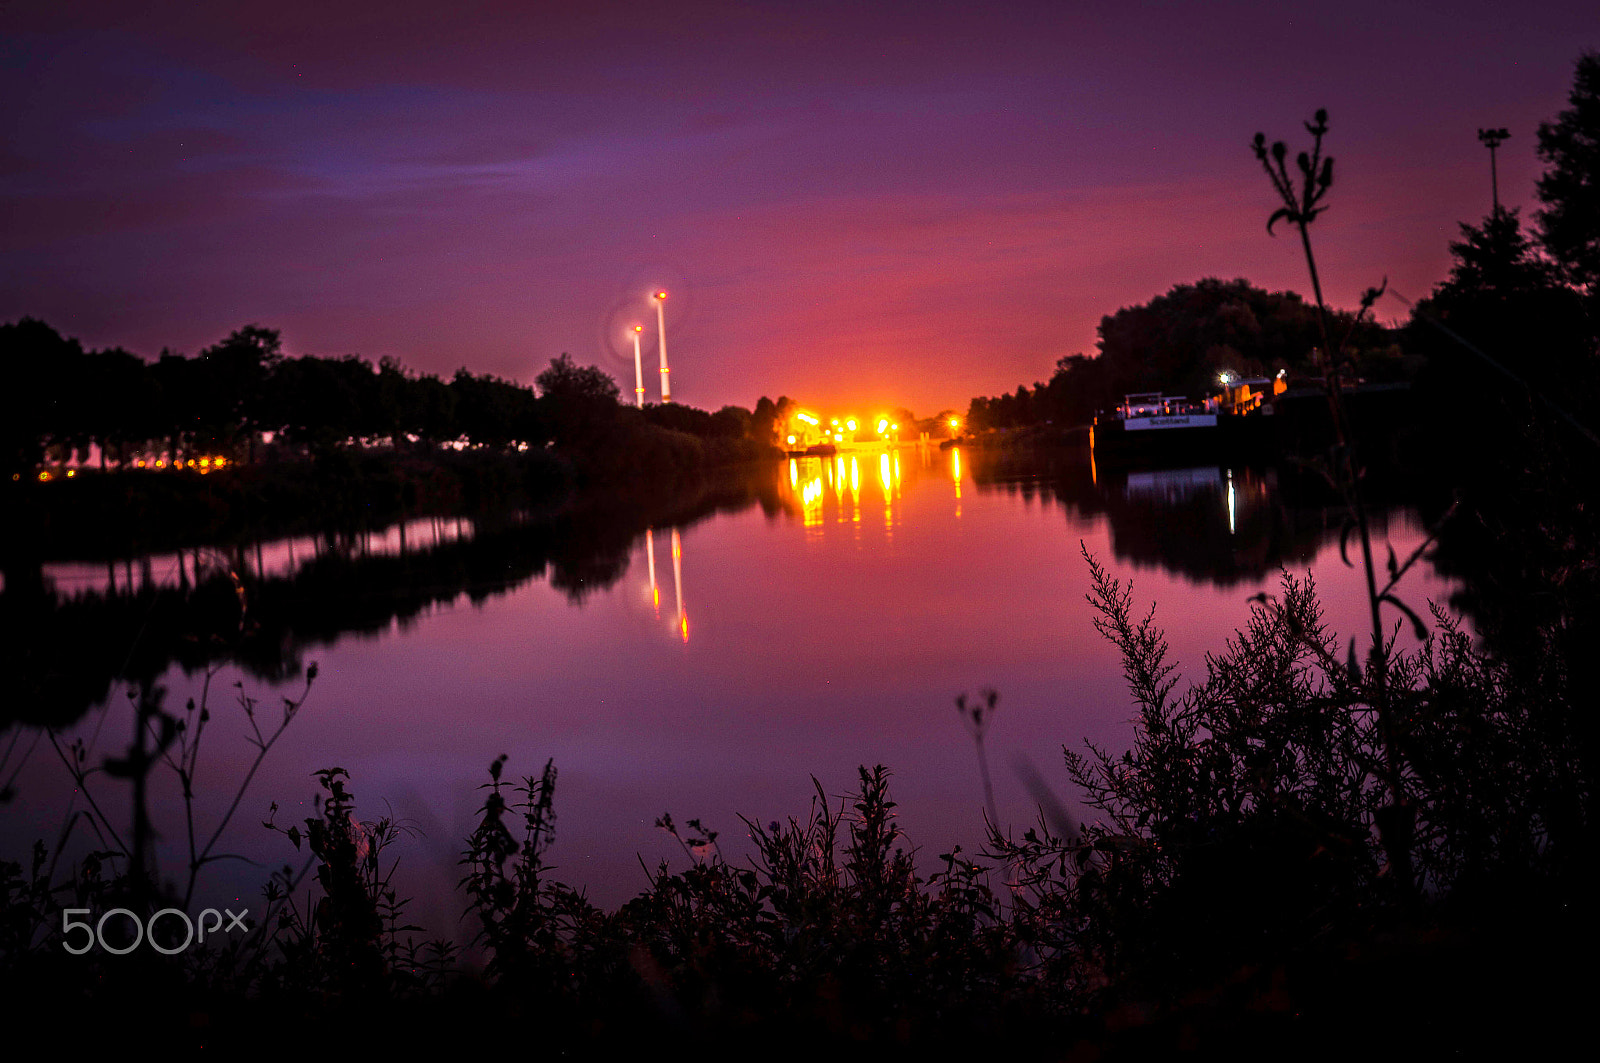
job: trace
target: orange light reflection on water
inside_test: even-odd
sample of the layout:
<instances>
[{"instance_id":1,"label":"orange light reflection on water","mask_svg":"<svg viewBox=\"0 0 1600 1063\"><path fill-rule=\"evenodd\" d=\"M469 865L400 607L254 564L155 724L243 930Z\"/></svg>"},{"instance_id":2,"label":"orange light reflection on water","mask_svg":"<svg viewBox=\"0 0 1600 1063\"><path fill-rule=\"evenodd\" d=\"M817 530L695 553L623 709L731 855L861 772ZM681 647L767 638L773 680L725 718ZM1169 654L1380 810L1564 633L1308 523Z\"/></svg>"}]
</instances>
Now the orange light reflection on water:
<instances>
[{"instance_id":1,"label":"orange light reflection on water","mask_svg":"<svg viewBox=\"0 0 1600 1063\"><path fill-rule=\"evenodd\" d=\"M962 474L960 448L952 448L952 476L956 506L955 515L958 519L961 515L962 483Z\"/></svg>"},{"instance_id":2,"label":"orange light reflection on water","mask_svg":"<svg viewBox=\"0 0 1600 1063\"><path fill-rule=\"evenodd\" d=\"M649 577L649 582L653 608L657 616L659 616L660 595L656 577L653 543L653 529L648 528L645 536Z\"/></svg>"},{"instance_id":3,"label":"orange light reflection on water","mask_svg":"<svg viewBox=\"0 0 1600 1063\"><path fill-rule=\"evenodd\" d=\"M679 530L675 528L671 531L672 555L679 628L683 642L687 643L689 635L689 626L684 601L682 575L682 548Z\"/></svg>"}]
</instances>

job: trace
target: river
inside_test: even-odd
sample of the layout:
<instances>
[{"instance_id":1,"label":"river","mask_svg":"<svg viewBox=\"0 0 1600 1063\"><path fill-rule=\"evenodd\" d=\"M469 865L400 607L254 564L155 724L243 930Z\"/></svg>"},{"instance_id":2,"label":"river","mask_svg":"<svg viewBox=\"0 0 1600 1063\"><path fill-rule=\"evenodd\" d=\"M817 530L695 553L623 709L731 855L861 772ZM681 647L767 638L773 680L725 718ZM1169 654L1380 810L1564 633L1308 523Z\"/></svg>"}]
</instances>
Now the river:
<instances>
[{"instance_id":1,"label":"river","mask_svg":"<svg viewBox=\"0 0 1600 1063\"><path fill-rule=\"evenodd\" d=\"M718 830L724 856L742 862L749 850L740 813L762 823L806 814L816 779L835 802L854 788L857 765L889 765L900 826L926 869L955 844L981 849L985 800L977 749L953 703L959 694L999 693L984 745L1001 824L1020 830L1035 822L1037 802L1024 778L1035 776L1081 814L1062 764L1062 745L1127 746L1132 712L1116 650L1093 630L1085 549L1121 579L1133 579L1136 609L1154 604L1183 679L1203 679L1205 655L1248 619L1253 594L1275 591L1281 569L1315 576L1331 631L1370 638L1360 571L1340 561L1341 509L1296 496L1276 471L1222 466L1113 472L1067 454L1044 464L907 446L788 461L682 519L643 529L586 523L555 528L428 519L351 538L305 539L112 563L44 565L39 593L55 612L111 610L87 629L104 657L131 660L140 641L138 586L196 581L208 566L234 570L269 646L214 660L207 701L212 715L198 762L196 820L202 839L213 830L254 757L240 694L259 699L255 717L270 729L309 661L320 671L307 700L262 763L216 849L246 858L208 866L193 906L256 905L268 871L305 858L263 824L274 801L280 827L314 814L317 768L346 768L361 818L393 817L406 831L393 847L411 914L433 934L461 938L458 858L482 804L489 762L506 753L510 776L536 775L551 757L557 769L557 876L611 907L645 887L644 866L688 857L655 823L664 812ZM71 814L87 807L45 731L13 727L4 764L16 793L5 813L3 856L16 860L36 835L53 845ZM56 738L84 737L90 763L126 747L133 718L122 682ZM155 769L151 803L165 877L182 879L185 811L170 770ZM179 636L156 665L169 712L200 696L208 666ZM1425 537L1417 514L1396 504L1375 509L1376 537L1404 559ZM1427 600L1447 601L1454 586L1422 563L1406 576L1401 595L1425 618ZM102 775L88 783L113 821L128 815L127 785ZM89 844L81 821L68 846Z\"/></svg>"}]
</instances>

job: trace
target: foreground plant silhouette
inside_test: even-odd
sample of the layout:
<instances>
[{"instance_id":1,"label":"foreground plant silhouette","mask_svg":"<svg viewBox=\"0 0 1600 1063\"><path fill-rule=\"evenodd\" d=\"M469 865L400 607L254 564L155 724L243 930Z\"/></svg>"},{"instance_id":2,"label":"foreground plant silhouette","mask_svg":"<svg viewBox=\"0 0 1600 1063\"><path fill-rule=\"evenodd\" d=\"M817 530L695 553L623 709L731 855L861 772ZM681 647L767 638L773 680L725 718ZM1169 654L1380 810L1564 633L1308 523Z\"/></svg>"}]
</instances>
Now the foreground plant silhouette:
<instances>
[{"instance_id":1,"label":"foreground plant silhouette","mask_svg":"<svg viewBox=\"0 0 1600 1063\"><path fill-rule=\"evenodd\" d=\"M1169 988L1237 965L1313 947L1366 927L1388 907L1383 881L1395 873L1394 838L1380 838L1392 771L1399 773L1401 798L1417 810L1418 828L1402 860L1419 868L1429 896L1441 900L1549 875L1582 844L1576 833L1557 838L1549 825L1572 819L1577 745L1529 726L1539 693L1516 688L1506 667L1479 655L1450 616L1435 610L1440 633L1409 655L1387 645L1386 695L1407 726L1397 732L1392 757L1385 755L1372 672L1351 671L1335 637L1326 630L1311 581L1285 575L1276 599L1256 603L1247 626L1206 662L1206 679L1181 694L1154 611L1136 616L1131 592L1085 552L1092 574L1097 629L1120 648L1139 724L1134 747L1123 753L1065 751L1070 774L1102 818L1071 839L1031 830L1021 841L993 838L995 854L1024 863L1031 899L1015 915L1056 946L1071 975L1092 984L1130 983Z\"/></svg>"},{"instance_id":2,"label":"foreground plant silhouette","mask_svg":"<svg viewBox=\"0 0 1600 1063\"><path fill-rule=\"evenodd\" d=\"M1394 707L1390 703L1390 669L1392 665L1392 639L1382 619L1382 607L1388 604L1406 615L1420 638L1426 629L1420 617L1394 593L1403 572L1390 548L1388 561L1389 583L1379 588L1369 520L1361 488L1364 473L1344 402L1342 374L1349 331L1334 344L1308 227L1328 208L1323 203L1333 183L1333 158L1323 154L1323 139L1328 130L1328 112L1319 109L1305 127L1313 139L1312 150L1295 155L1298 183L1288 170L1288 147L1281 140L1268 147L1264 133L1257 133L1251 147L1282 203L1266 222L1269 235L1279 219L1289 221L1298 231L1315 298L1322 342L1320 362L1335 442L1320 470L1342 497L1348 513L1346 532L1341 538L1341 552L1351 530L1358 538L1371 626L1371 641L1364 656L1377 723L1376 745L1383 755L1383 780L1391 798L1379 815L1380 832L1386 843L1391 870L1389 882L1405 898L1411 898L1418 884L1409 857L1417 811L1408 803L1400 766ZM1387 281L1364 292L1351 330L1367 315L1388 286ZM1350 643L1347 666L1354 676L1359 671L1354 640ZM1421 555L1437 531L1436 527L1405 565L1406 570Z\"/></svg>"},{"instance_id":3,"label":"foreground plant silhouette","mask_svg":"<svg viewBox=\"0 0 1600 1063\"><path fill-rule=\"evenodd\" d=\"M0 959L5 984L27 1001L65 989L78 1007L106 1005L107 984L142 1006L155 986L232 1020L241 1039L261 1013L296 1015L296 1031L340 1029L359 1013L367 1029L403 1018L508 1030L532 1022L553 1045L778 1035L794 1046L824 1043L942 1047L1029 1034L1102 1045L1191 1012L1196 993L1235 993L1238 1015L1263 1007L1319 1016L1316 992L1399 913L1384 883L1395 867L1379 821L1391 798L1369 672L1349 669L1343 645L1325 628L1311 581L1285 575L1275 598L1254 603L1247 625L1205 662L1204 678L1183 689L1153 611L1137 614L1132 591L1086 553L1097 629L1119 649L1137 716L1136 742L1126 753L1065 750L1067 766L1092 814L1064 835L1042 825L1015 838L995 827L979 860L953 847L924 878L897 824L885 767L860 768L855 795L833 800L818 782L808 812L781 822L744 820L755 853L746 867L728 863L711 828L663 815L657 824L683 845L683 866L657 865L643 894L612 912L599 909L553 873L556 768L511 782L502 757L491 764L479 821L462 856L462 886L488 966L480 978L460 967L450 944L414 942L393 883L392 849L403 837L393 818L362 822L342 768L316 773L325 798L303 825L268 824L309 860L298 876L286 868L268 889L269 913L246 948L163 959L137 982L98 983L62 963L58 934ZM1541 701L1437 611L1438 633L1410 654L1389 649L1388 691L1399 718L1394 761L1418 823L1407 855L1438 918L1514 898L1571 898L1569 867L1586 849L1576 745L1548 727L1530 726ZM0 870L8 945L49 891L38 860ZM1324 1031L1371 1030L1337 1009L1315 1019Z\"/></svg>"}]
</instances>

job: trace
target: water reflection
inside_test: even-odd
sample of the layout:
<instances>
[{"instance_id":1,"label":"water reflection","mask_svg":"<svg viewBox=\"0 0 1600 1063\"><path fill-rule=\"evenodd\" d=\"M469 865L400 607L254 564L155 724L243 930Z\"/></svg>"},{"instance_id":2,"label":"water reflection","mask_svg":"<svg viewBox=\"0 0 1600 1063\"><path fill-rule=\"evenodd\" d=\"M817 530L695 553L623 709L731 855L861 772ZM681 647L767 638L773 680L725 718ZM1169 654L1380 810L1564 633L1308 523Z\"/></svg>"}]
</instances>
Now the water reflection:
<instances>
[{"instance_id":1,"label":"water reflection","mask_svg":"<svg viewBox=\"0 0 1600 1063\"><path fill-rule=\"evenodd\" d=\"M688 619L684 604L682 568L682 547L679 529L674 527L671 532L672 554L678 621L678 626L683 642L688 643L689 633Z\"/></svg>"},{"instance_id":2,"label":"water reflection","mask_svg":"<svg viewBox=\"0 0 1600 1063\"><path fill-rule=\"evenodd\" d=\"M379 638L407 631L424 617L458 602L477 606L542 578L578 606L624 577L636 538L657 522L670 525L676 606L675 629L686 642L690 625L683 593L681 528L721 512L739 512L757 505L774 516L786 507L769 475L726 479L676 497L642 500L599 499L536 522L521 514L473 518L425 518L386 528L362 529L87 564L9 557L0 596L0 623L13 635L0 644L0 666L16 683L0 721L68 724L110 695L113 682L156 680L175 664L190 675L217 661L236 661L248 677L274 683L301 674L309 650L351 637ZM659 609L652 536L645 534L654 608Z\"/></svg>"},{"instance_id":3,"label":"water reflection","mask_svg":"<svg viewBox=\"0 0 1600 1063\"><path fill-rule=\"evenodd\" d=\"M1062 537L1076 540L1084 528L1104 521L1115 561L1174 573L1192 583L1226 588L1270 578L1281 568L1300 569L1341 532L1344 510L1304 480L1272 469L1210 465L1154 470L1108 470L1076 457L1026 463L1004 454L922 450L871 449L796 459L715 485L689 499L661 499L650 505L605 498L553 520L421 518L398 525L91 563L49 564L7 559L0 617L15 634L0 650L0 666L21 680L11 717L36 721L69 721L108 696L113 680L154 679L175 663L192 672L219 658L237 660L251 677L275 681L301 672L307 650L352 636L375 638L407 630L432 611L458 601L477 605L541 577L577 605L621 579L641 538L653 614L660 619L662 606L654 531L668 528L674 599L670 630L687 643L691 626L685 599L682 527L717 512L736 513L757 505L770 518L797 517L807 541L821 545L836 527L859 547L875 525L891 547L904 527L932 525L941 515L917 502L943 495L959 519L972 490L1060 506L1070 524ZM862 464L875 465L878 488L863 497ZM1374 533L1384 534L1386 514L1374 506Z\"/></svg>"},{"instance_id":4,"label":"water reflection","mask_svg":"<svg viewBox=\"0 0 1600 1063\"><path fill-rule=\"evenodd\" d=\"M952 448L950 452L951 456L951 471L954 488L954 495L956 503L955 514L958 518L962 514L960 505L962 477L960 448Z\"/></svg>"},{"instance_id":5,"label":"water reflection","mask_svg":"<svg viewBox=\"0 0 1600 1063\"><path fill-rule=\"evenodd\" d=\"M309 563L331 552L350 557L394 557L469 538L474 532L474 522L462 517L428 516L401 522L384 528L341 531L240 544L224 547L211 546L96 562L56 562L42 565L41 577L47 590L66 600L85 595L113 596L194 587L219 571L254 580L288 578ZM512 513L505 520L515 522L526 518Z\"/></svg>"},{"instance_id":6,"label":"water reflection","mask_svg":"<svg viewBox=\"0 0 1600 1063\"><path fill-rule=\"evenodd\" d=\"M1306 565L1343 526L1344 509L1323 487L1275 469L1216 465L1134 470L1099 467L1092 460L1057 460L1040 469L1020 464L1004 456L982 455L971 460L973 480L980 491L1004 491L1031 500L1035 495L1060 505L1074 521L1104 519L1110 524L1113 554L1118 561L1168 571L1196 583L1228 587ZM1374 506L1374 530L1381 535L1386 526L1386 512Z\"/></svg>"},{"instance_id":7,"label":"water reflection","mask_svg":"<svg viewBox=\"0 0 1600 1063\"><path fill-rule=\"evenodd\" d=\"M1213 464L1161 469L1104 469L1089 456L1036 460L1001 454L920 448L915 455L896 449L864 450L830 458L795 458L787 460L785 495L812 541L820 541L828 524L860 524L864 511L860 482L862 461L877 466L875 502L880 504L885 541L892 542L896 529L912 518L906 504L909 481L926 477L946 482L955 517L962 517L965 491L1014 493L1028 506L1043 502L1059 505L1073 524L1104 521L1110 524L1113 555L1119 561L1168 571L1194 582L1229 587L1306 564L1341 526L1344 512L1338 502L1298 477L1285 478L1275 469ZM1385 525L1381 507L1375 507L1375 529L1381 534Z\"/></svg>"},{"instance_id":8,"label":"water reflection","mask_svg":"<svg viewBox=\"0 0 1600 1063\"><path fill-rule=\"evenodd\" d=\"M708 816L736 846L736 813L778 817L804 807L813 773L834 793L848 788L858 763L891 765L910 836L929 855L982 841L982 795L967 740L949 711L954 694L992 684L1007 706L989 740L997 766L1020 756L1057 764L1062 743L1125 741L1130 713L1119 658L1093 634L1079 541L1114 568L1156 566L1164 575L1139 579L1140 604L1155 600L1187 679L1248 612L1247 595L1317 554L1334 631L1363 630L1355 577L1339 586L1338 509L1281 471L1215 466L1120 473L1066 458L1034 465L985 452L866 448L776 464L700 494L645 503L609 497L550 521L446 523L434 537L417 527L334 537L218 550L247 591L251 629L241 638L234 582L187 557L187 592L166 581L155 558L115 562L117 581L72 592L42 565L11 567L0 610L16 640L2 663L25 680L28 719L70 723L88 705L107 705L77 730L126 734L126 700L107 697L119 680L158 679L176 706L200 684L180 674L226 658L238 661L247 691L318 659L323 673L313 707L259 777L252 800L303 798L311 770L333 763L350 768L362 797L424 825L428 851L409 866L440 869L415 895L437 889L452 913L460 841L476 824L484 764L503 751L523 770L554 756L563 771L561 876L616 904L639 885L639 855L654 864L661 810ZM39 823L65 805L58 765L40 760L18 785ZM1026 828L1036 813L1028 787L997 771L994 802L1006 822ZM242 829L234 850L274 864L281 839Z\"/></svg>"}]
</instances>

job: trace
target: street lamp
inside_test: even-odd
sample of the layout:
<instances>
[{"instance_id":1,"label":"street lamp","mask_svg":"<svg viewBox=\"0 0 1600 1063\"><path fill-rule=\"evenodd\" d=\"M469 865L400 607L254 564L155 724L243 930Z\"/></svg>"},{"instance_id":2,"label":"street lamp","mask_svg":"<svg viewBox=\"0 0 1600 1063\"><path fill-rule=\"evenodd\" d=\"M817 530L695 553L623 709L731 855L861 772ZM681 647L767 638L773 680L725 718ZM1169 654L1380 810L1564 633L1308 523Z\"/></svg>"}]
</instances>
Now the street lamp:
<instances>
[{"instance_id":1,"label":"street lamp","mask_svg":"<svg viewBox=\"0 0 1600 1063\"><path fill-rule=\"evenodd\" d=\"M1496 152L1501 143L1510 137L1509 131L1504 128L1488 129L1480 128L1477 133L1478 139L1489 149L1491 161L1492 201L1494 214L1498 214L1500 210L1498 195Z\"/></svg>"},{"instance_id":2,"label":"street lamp","mask_svg":"<svg viewBox=\"0 0 1600 1063\"><path fill-rule=\"evenodd\" d=\"M636 382L636 407L643 408L645 390L642 383L642 368L640 342L640 335L644 326L636 325L633 328L633 341L635 360Z\"/></svg>"},{"instance_id":3,"label":"street lamp","mask_svg":"<svg viewBox=\"0 0 1600 1063\"><path fill-rule=\"evenodd\" d=\"M664 302L669 294L663 290L659 290L653 294L657 307L662 403L670 402L669 370L668 365L664 326Z\"/></svg>"}]
</instances>

